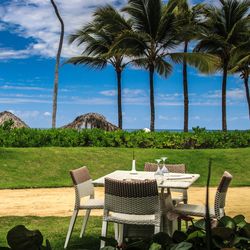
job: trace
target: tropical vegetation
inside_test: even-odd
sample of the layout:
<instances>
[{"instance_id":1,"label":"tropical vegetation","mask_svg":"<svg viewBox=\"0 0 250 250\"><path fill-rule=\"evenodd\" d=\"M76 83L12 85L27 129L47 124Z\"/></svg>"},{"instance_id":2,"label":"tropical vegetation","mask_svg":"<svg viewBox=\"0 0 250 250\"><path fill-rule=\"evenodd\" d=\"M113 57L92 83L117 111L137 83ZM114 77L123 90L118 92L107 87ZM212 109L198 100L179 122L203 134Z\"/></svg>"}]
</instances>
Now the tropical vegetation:
<instances>
[{"instance_id":1,"label":"tropical vegetation","mask_svg":"<svg viewBox=\"0 0 250 250\"><path fill-rule=\"evenodd\" d=\"M226 105L227 76L229 72L241 72L245 84L247 99L250 104L248 84L249 70L249 50L246 49L250 34L249 9L250 4L249 0L219 0L219 5L214 6L203 4L189 6L188 0L171 0L166 3L160 0L129 0L120 12L109 6L97 9L93 16L93 20L70 37L69 43L77 42L78 46L86 45L81 55L68 60L69 63L78 64L84 64L94 68L102 68L108 64L114 66L117 75L118 103L118 125L122 128L121 72L128 63L147 70L149 74L150 111L150 128L153 132L155 128L154 76L155 72L166 78L171 73L174 63L183 63L184 119L184 132L188 131L189 100L188 95L188 77L187 64L194 66L204 73L210 73L221 70L223 74L222 85L222 130L227 131ZM188 47L191 42L195 47L194 51L190 51ZM184 47L183 52L178 51L180 45Z\"/></svg>"},{"instance_id":2,"label":"tropical vegetation","mask_svg":"<svg viewBox=\"0 0 250 250\"><path fill-rule=\"evenodd\" d=\"M121 83L122 76L122 72L129 62L124 59L124 53L119 50L115 52L117 53L111 55L108 53L111 47L115 40L117 34L121 33L124 30L130 30L131 28L130 24L124 17L120 15L118 11L111 6L105 6L107 7L98 8L93 15L94 17L91 23L86 25L80 30L70 36L69 42L78 44L76 45L81 47L81 46L85 45L82 55L75 57L70 58L67 62L77 65L80 64L84 64L97 69L102 69L108 64L112 65L115 70L117 79L118 113L118 127L122 130L122 81Z\"/></svg>"},{"instance_id":3,"label":"tropical vegetation","mask_svg":"<svg viewBox=\"0 0 250 250\"><path fill-rule=\"evenodd\" d=\"M228 72L230 68L230 62L232 59L232 54L235 49L243 43L247 42L249 38L250 32L249 28L250 20L248 14L249 13L250 1L248 0L239 1L237 0L220 0L221 6L219 7L209 5L204 7L204 13L205 19L201 23L203 29L199 34L201 39L196 46L195 51L201 51L211 53L217 56L219 60L219 69L223 72L222 83L222 130L227 131L226 106L226 101L227 79Z\"/></svg>"},{"instance_id":4,"label":"tropical vegetation","mask_svg":"<svg viewBox=\"0 0 250 250\"><path fill-rule=\"evenodd\" d=\"M31 128L10 129L0 128L0 147L42 147L47 146L70 147L77 147L81 146L88 147L126 147L130 148L135 147L141 148L184 149L195 149L218 148L235 148L250 147L250 131L228 131L227 133L219 131L207 131L201 128L193 128L192 132L185 133L164 131L147 133L142 130L131 132L121 130L109 132L99 129L84 129L80 130L59 128L60 129L29 129Z\"/></svg>"}]
</instances>

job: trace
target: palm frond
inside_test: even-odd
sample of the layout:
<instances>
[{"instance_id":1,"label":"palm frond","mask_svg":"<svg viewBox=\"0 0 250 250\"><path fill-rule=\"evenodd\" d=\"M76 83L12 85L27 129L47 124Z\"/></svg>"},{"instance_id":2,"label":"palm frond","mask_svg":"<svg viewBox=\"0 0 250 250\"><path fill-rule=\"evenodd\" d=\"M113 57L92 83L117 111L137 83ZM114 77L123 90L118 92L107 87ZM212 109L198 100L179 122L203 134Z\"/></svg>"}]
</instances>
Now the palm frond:
<instances>
[{"instance_id":1,"label":"palm frond","mask_svg":"<svg viewBox=\"0 0 250 250\"><path fill-rule=\"evenodd\" d=\"M219 58L211 54L195 52L191 53L173 53L169 54L170 59L176 63L183 63L184 58L188 64L195 67L196 68L203 73L207 73L209 74L213 73L219 69L220 67L220 62Z\"/></svg>"},{"instance_id":2,"label":"palm frond","mask_svg":"<svg viewBox=\"0 0 250 250\"><path fill-rule=\"evenodd\" d=\"M103 69L107 64L107 60L100 58L85 56L75 56L77 57L73 57L67 60L66 63L70 64L79 65L86 65L92 68L97 69Z\"/></svg>"},{"instance_id":3,"label":"palm frond","mask_svg":"<svg viewBox=\"0 0 250 250\"><path fill-rule=\"evenodd\" d=\"M110 49L110 53L113 53L121 50L128 56L140 56L140 55L144 54L148 47L147 44L147 40L151 38L146 34L141 32L137 32L125 30L125 31L120 34L116 39L114 43L111 47ZM132 53L132 54L129 53L133 52Z\"/></svg>"},{"instance_id":4,"label":"palm frond","mask_svg":"<svg viewBox=\"0 0 250 250\"><path fill-rule=\"evenodd\" d=\"M155 37L157 33L158 28L160 21L161 14L162 8L162 4L161 0L129 0L127 6L125 6L122 10L129 14L133 24L133 26L136 30L144 32L149 34L153 37Z\"/></svg>"},{"instance_id":5,"label":"palm frond","mask_svg":"<svg viewBox=\"0 0 250 250\"><path fill-rule=\"evenodd\" d=\"M94 18L93 22L101 28L109 32L116 34L122 31L127 29L130 30L131 28L131 23L120 14L114 7L110 5L105 5L107 6L97 8L97 9L94 14Z\"/></svg>"},{"instance_id":6,"label":"palm frond","mask_svg":"<svg viewBox=\"0 0 250 250\"><path fill-rule=\"evenodd\" d=\"M165 77L169 76L172 72L172 65L164 60L163 58L159 57L157 57L156 60L155 65L155 69L158 74L164 77Z\"/></svg>"},{"instance_id":7,"label":"palm frond","mask_svg":"<svg viewBox=\"0 0 250 250\"><path fill-rule=\"evenodd\" d=\"M131 63L137 67L144 68L144 69L148 69L148 58L144 57L140 58L138 58L131 60Z\"/></svg>"}]
</instances>

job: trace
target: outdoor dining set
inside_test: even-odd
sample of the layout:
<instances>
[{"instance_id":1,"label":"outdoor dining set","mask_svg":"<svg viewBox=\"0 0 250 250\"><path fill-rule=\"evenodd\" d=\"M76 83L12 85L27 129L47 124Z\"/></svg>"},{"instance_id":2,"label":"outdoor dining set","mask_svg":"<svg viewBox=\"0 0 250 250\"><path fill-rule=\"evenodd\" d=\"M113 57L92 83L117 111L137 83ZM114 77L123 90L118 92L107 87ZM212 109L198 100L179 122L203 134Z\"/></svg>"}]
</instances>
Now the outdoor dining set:
<instances>
[{"instance_id":1,"label":"outdoor dining set","mask_svg":"<svg viewBox=\"0 0 250 250\"><path fill-rule=\"evenodd\" d=\"M67 248L79 210L86 210L80 234L81 238L85 231L90 213L92 209L103 209L103 219L101 236L106 237L109 222L114 224L114 237L117 241L121 245L125 236L124 232L136 226L149 226L153 227L154 234L162 231L172 235L177 228L181 231L181 219L185 216L205 217L205 206L188 203L188 188L201 176L198 174L187 173L185 164L158 164L152 163L145 163L144 167L144 171L137 171L132 167L131 171L118 170L92 181L87 167L83 167L69 171L75 188L75 207L70 222L65 242L64 248ZM227 190L232 179L232 175L225 171L217 188L213 206L210 210L210 214L211 218L218 219L225 215L225 203ZM94 195L94 187L104 187L104 199L96 199ZM101 241L100 248L105 247L105 242ZM87 201L82 202L82 197L88 197ZM173 192L179 194L177 197L173 196Z\"/></svg>"}]
</instances>

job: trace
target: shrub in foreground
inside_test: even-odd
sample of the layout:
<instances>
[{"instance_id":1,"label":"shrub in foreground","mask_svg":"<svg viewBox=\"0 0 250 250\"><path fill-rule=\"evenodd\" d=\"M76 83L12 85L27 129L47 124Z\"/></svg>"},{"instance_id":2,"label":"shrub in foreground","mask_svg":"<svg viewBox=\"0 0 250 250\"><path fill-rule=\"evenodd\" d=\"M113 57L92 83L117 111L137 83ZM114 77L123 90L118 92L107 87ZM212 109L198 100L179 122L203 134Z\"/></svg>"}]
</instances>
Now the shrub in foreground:
<instances>
[{"instance_id":1,"label":"shrub in foreground","mask_svg":"<svg viewBox=\"0 0 250 250\"><path fill-rule=\"evenodd\" d=\"M6 247L0 247L0 250L47 250L51 250L51 248L50 244L48 240L46 240L46 246L43 246L43 237L40 231L38 230L28 230L25 226L21 225L17 225L10 230L9 231L7 235L7 241L10 248Z\"/></svg>"},{"instance_id":2,"label":"shrub in foreground","mask_svg":"<svg viewBox=\"0 0 250 250\"><path fill-rule=\"evenodd\" d=\"M158 148L181 149L193 149L216 148L231 148L250 147L250 131L230 131L226 132L218 131L207 131L204 129L197 128L188 133L178 132L153 132L147 133L141 130L132 132L122 131L107 132L100 129L85 129L81 130L67 129L33 129L27 128L11 129L4 127L0 127L0 146L5 147L38 147L47 146L70 147L88 146L93 147L126 147L130 148L134 147L143 148Z\"/></svg>"},{"instance_id":3,"label":"shrub in foreground","mask_svg":"<svg viewBox=\"0 0 250 250\"><path fill-rule=\"evenodd\" d=\"M165 233L161 232L157 234L153 235L151 239L140 240L135 242L129 243L119 247L115 240L107 239L107 243L112 243L108 246L101 249L104 250L117 250L121 249L132 250L175 250L179 249L186 250L202 250L207 249L211 250L228 249L238 249L245 250L250 249L250 224L245 221L245 217L242 215L238 215L233 218L226 216L222 217L217 223L211 230L211 239L212 245L208 248L206 233L206 222L204 218L194 223L190 226L186 232L180 231L175 231L172 237Z\"/></svg>"}]
</instances>

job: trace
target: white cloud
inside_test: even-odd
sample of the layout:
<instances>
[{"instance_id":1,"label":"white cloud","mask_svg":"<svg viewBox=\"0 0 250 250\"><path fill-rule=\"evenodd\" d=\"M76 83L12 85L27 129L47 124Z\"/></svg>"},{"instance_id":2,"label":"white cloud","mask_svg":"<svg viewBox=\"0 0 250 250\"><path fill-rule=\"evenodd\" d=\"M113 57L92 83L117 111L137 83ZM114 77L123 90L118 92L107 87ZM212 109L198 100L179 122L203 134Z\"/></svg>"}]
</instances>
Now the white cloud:
<instances>
[{"instance_id":1,"label":"white cloud","mask_svg":"<svg viewBox=\"0 0 250 250\"><path fill-rule=\"evenodd\" d=\"M245 98L245 93L244 89L238 88L233 88L235 89L231 89L227 90L227 99L230 100L240 100ZM204 95L204 97L209 98L216 99L220 99L221 97L221 90L214 90L216 91L211 91L207 94Z\"/></svg>"},{"instance_id":2,"label":"white cloud","mask_svg":"<svg viewBox=\"0 0 250 250\"><path fill-rule=\"evenodd\" d=\"M145 96L146 94L144 90L142 89L133 89L125 88L123 91L123 95L126 96L131 96L129 97L134 96Z\"/></svg>"},{"instance_id":3,"label":"white cloud","mask_svg":"<svg viewBox=\"0 0 250 250\"><path fill-rule=\"evenodd\" d=\"M107 90L99 92L101 95L108 96L116 96L116 91L114 90Z\"/></svg>"},{"instance_id":4,"label":"white cloud","mask_svg":"<svg viewBox=\"0 0 250 250\"><path fill-rule=\"evenodd\" d=\"M194 116L189 119L193 120L200 120L201 119L200 116Z\"/></svg>"},{"instance_id":5,"label":"white cloud","mask_svg":"<svg viewBox=\"0 0 250 250\"><path fill-rule=\"evenodd\" d=\"M171 121L177 121L182 119L180 117L172 116L168 116L160 115L159 118L160 120Z\"/></svg>"},{"instance_id":6,"label":"white cloud","mask_svg":"<svg viewBox=\"0 0 250 250\"><path fill-rule=\"evenodd\" d=\"M122 95L125 97L129 97L144 96L146 95L145 91L142 89L132 89L126 88L122 90ZM115 96L117 95L117 91L115 90L106 90L99 92L101 95L108 96Z\"/></svg>"},{"instance_id":7,"label":"white cloud","mask_svg":"<svg viewBox=\"0 0 250 250\"><path fill-rule=\"evenodd\" d=\"M173 102L175 101L171 102L170 102L165 101L161 102L156 103L160 106L182 106L183 104L183 102Z\"/></svg>"},{"instance_id":8,"label":"white cloud","mask_svg":"<svg viewBox=\"0 0 250 250\"><path fill-rule=\"evenodd\" d=\"M0 86L0 89L4 89L9 90L13 89L14 90L25 90L40 91L50 91L53 89L39 87L27 86L17 86L9 85L5 84L7 85Z\"/></svg>"},{"instance_id":9,"label":"white cloud","mask_svg":"<svg viewBox=\"0 0 250 250\"><path fill-rule=\"evenodd\" d=\"M47 111L42 114L45 116L51 116L51 113Z\"/></svg>"},{"instance_id":10,"label":"white cloud","mask_svg":"<svg viewBox=\"0 0 250 250\"><path fill-rule=\"evenodd\" d=\"M9 111L17 116L22 118L23 119L35 118L39 116L40 114L40 112L36 110L31 111L27 110L29 111L12 110L9 110Z\"/></svg>"},{"instance_id":11,"label":"white cloud","mask_svg":"<svg viewBox=\"0 0 250 250\"><path fill-rule=\"evenodd\" d=\"M21 56L38 55L45 57L55 57L57 49L60 31L60 25L55 15L54 10L50 2L51 1L31 0L12 0L7 3L0 6L1 21L5 23L1 25L2 29L6 27L13 33L25 38L31 38L35 41L30 44L27 49L17 52L21 55L18 58L22 58ZM77 54L77 49L73 46L69 46L67 40L68 35L78 29L83 25L87 23L91 20L91 16L95 8L102 5L109 4L115 5L120 8L125 2L125 0L118 1L116 0L105 0L101 1L97 0L58 0L57 2L58 8L61 14L65 24L65 35L62 56L67 57ZM17 58L13 50L3 49L1 58L5 55L5 58Z\"/></svg>"},{"instance_id":12,"label":"white cloud","mask_svg":"<svg viewBox=\"0 0 250 250\"><path fill-rule=\"evenodd\" d=\"M50 100L39 99L35 99L19 98L0 98L0 103L3 104L15 104L32 103L45 103L50 104L53 102Z\"/></svg>"},{"instance_id":13,"label":"white cloud","mask_svg":"<svg viewBox=\"0 0 250 250\"><path fill-rule=\"evenodd\" d=\"M13 59L23 59L28 57L32 55L32 53L30 49L29 48L22 50L17 50L5 48L0 48L0 60L5 60L10 58Z\"/></svg>"}]
</instances>

